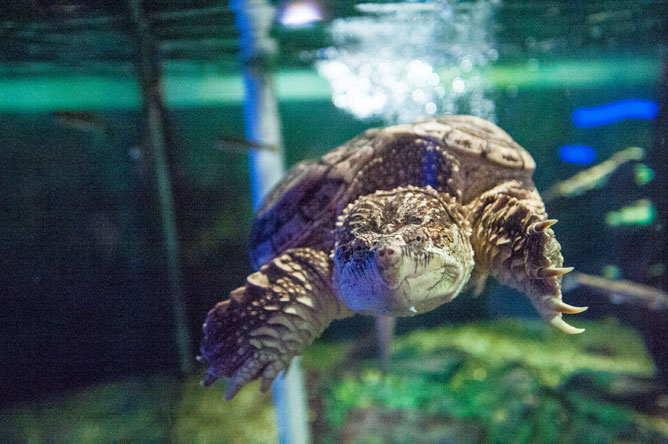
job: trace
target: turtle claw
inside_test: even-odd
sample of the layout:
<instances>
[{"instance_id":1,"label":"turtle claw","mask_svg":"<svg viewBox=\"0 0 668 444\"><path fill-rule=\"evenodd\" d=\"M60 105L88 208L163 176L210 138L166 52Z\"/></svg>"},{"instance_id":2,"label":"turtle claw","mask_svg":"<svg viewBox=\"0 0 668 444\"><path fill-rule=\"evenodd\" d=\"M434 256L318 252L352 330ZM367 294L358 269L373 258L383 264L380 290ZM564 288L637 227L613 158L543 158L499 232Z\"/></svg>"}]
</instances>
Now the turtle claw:
<instances>
[{"instance_id":1,"label":"turtle claw","mask_svg":"<svg viewBox=\"0 0 668 444\"><path fill-rule=\"evenodd\" d=\"M581 333L586 330L582 328L577 328L572 326L567 323L562 319L561 314L554 316L549 322L555 327L565 333L570 334L577 334Z\"/></svg>"},{"instance_id":2,"label":"turtle claw","mask_svg":"<svg viewBox=\"0 0 668 444\"><path fill-rule=\"evenodd\" d=\"M213 383L219 378L209 373L207 373L203 380L199 383L204 387L207 387L213 384Z\"/></svg>"},{"instance_id":3,"label":"turtle claw","mask_svg":"<svg viewBox=\"0 0 668 444\"><path fill-rule=\"evenodd\" d=\"M260 391L263 393L265 393L271 388L274 378L264 377L261 382Z\"/></svg>"},{"instance_id":4,"label":"turtle claw","mask_svg":"<svg viewBox=\"0 0 668 444\"><path fill-rule=\"evenodd\" d=\"M251 381L259 377L264 368L271 362L273 357L272 354L265 350L261 351L256 349L232 375L229 380L225 395L225 400L229 400L237 394L241 389L244 386Z\"/></svg>"},{"instance_id":5,"label":"turtle claw","mask_svg":"<svg viewBox=\"0 0 668 444\"><path fill-rule=\"evenodd\" d=\"M557 219L547 219L547 220L540 222L536 225L536 229L539 231L543 231L544 229L548 228L557 223Z\"/></svg>"},{"instance_id":6,"label":"turtle claw","mask_svg":"<svg viewBox=\"0 0 668 444\"><path fill-rule=\"evenodd\" d=\"M227 401L231 400L239 391L242 388L243 384L235 379L230 380L227 387L224 398Z\"/></svg>"},{"instance_id":7,"label":"turtle claw","mask_svg":"<svg viewBox=\"0 0 668 444\"><path fill-rule=\"evenodd\" d=\"M255 379L262 378L260 389L261 392L267 392L271 387L273 381L280 371L286 369L286 365L284 360L267 349L257 352L237 370L229 380L224 399L229 400L237 394L246 384Z\"/></svg>"},{"instance_id":8,"label":"turtle claw","mask_svg":"<svg viewBox=\"0 0 668 444\"><path fill-rule=\"evenodd\" d=\"M557 223L557 219L548 219L543 221L532 223L534 224L529 225L527 232L528 234L539 233Z\"/></svg>"},{"instance_id":9,"label":"turtle claw","mask_svg":"<svg viewBox=\"0 0 668 444\"><path fill-rule=\"evenodd\" d=\"M586 311L589 307L579 307L573 306L564 302L556 297L552 297L549 303L552 309L560 313L571 314L577 314Z\"/></svg>"},{"instance_id":10,"label":"turtle claw","mask_svg":"<svg viewBox=\"0 0 668 444\"><path fill-rule=\"evenodd\" d=\"M540 275L541 278L550 277L560 276L568 273L574 270L574 267L548 267L550 268L543 269Z\"/></svg>"}]
</instances>

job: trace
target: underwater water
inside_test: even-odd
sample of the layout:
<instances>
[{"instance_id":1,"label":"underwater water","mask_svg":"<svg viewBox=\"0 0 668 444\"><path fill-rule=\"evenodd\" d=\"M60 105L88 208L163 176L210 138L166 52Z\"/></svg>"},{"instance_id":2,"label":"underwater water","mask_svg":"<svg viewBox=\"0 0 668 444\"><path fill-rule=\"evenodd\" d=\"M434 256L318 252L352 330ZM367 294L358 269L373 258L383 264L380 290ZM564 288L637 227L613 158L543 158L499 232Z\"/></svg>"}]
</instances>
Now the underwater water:
<instances>
[{"instance_id":1,"label":"underwater water","mask_svg":"<svg viewBox=\"0 0 668 444\"><path fill-rule=\"evenodd\" d=\"M590 309L567 320L587 332L569 337L542 321L525 295L490 280L479 298L466 293L433 311L397 322L388 371L383 374L372 317L358 316L333 323L304 354L303 362L312 442L668 442L668 225L668 5L665 1L567 2L436 1L410 2L305 1L320 4L321 20L301 27L282 15L288 2L274 2L279 12L270 33L277 50L271 62L286 166L324 154L368 128L407 122L428 114L467 113L494 121L532 154L537 166L533 181L543 197L566 262L576 270L563 278L564 301ZM98 2L63 1L1 6L0 47L0 290L0 442L276 442L272 397L252 382L231 401L223 401L224 380L204 390L198 383L207 370L195 360L207 311L241 284L252 270L248 248L253 209L248 154L273 150L245 140L243 50L229 2L158 2L144 7L156 42L165 117L162 125L167 164L161 170L144 103L128 10ZM171 210L160 191L160 171L170 178ZM165 226L172 220L179 242L171 244Z\"/></svg>"}]
</instances>

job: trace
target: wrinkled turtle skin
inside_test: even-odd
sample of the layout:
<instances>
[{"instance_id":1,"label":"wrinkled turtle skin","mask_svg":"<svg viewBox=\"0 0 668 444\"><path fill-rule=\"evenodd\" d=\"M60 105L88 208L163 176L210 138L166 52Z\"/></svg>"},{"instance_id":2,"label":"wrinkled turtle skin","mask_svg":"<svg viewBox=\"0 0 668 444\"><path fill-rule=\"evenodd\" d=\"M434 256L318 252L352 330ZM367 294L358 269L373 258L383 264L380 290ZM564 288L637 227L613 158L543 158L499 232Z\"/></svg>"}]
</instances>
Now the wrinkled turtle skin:
<instances>
[{"instance_id":1,"label":"wrinkled turtle skin","mask_svg":"<svg viewBox=\"0 0 668 444\"><path fill-rule=\"evenodd\" d=\"M409 124L372 129L316 160L296 164L266 198L256 214L251 241L252 262L258 271L248 277L245 285L231 292L229 298L217 304L207 315L199 360L209 366L204 385L210 385L221 376L230 377L226 398L232 398L247 382L262 377L262 390L267 390L278 373L334 320L360 313L373 315L410 316L423 313L453 299L467 286L480 292L488 275L526 294L543 318L568 334L582 332L563 321L562 313L579 313L585 309L563 303L561 295L561 276L572 268L564 268L560 248L551 227L557 221L548 219L541 199L531 180L535 165L531 155L496 125L476 117L455 115L428 118Z\"/></svg>"}]
</instances>

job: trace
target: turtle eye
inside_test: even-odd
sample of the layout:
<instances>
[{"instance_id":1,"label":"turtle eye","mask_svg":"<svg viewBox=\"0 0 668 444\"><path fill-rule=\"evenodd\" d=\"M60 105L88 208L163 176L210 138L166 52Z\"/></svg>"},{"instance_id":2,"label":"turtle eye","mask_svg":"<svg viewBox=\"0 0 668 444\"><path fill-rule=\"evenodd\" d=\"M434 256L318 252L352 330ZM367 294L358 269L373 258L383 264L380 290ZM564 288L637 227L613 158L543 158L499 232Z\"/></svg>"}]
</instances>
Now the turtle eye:
<instances>
[{"instance_id":1,"label":"turtle eye","mask_svg":"<svg viewBox=\"0 0 668 444\"><path fill-rule=\"evenodd\" d=\"M415 239L417 240L415 241L419 241L418 242L422 240L422 238L419 234Z\"/></svg>"}]
</instances>

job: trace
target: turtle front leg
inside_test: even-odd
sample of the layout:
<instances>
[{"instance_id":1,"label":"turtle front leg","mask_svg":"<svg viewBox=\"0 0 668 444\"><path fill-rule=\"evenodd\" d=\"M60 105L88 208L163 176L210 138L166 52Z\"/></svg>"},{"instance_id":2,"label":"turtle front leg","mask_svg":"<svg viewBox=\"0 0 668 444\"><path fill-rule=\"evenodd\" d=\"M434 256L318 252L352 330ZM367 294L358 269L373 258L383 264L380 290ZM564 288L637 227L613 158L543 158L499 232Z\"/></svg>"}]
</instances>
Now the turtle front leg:
<instances>
[{"instance_id":1,"label":"turtle front leg","mask_svg":"<svg viewBox=\"0 0 668 444\"><path fill-rule=\"evenodd\" d=\"M210 385L221 376L231 377L225 396L229 401L247 382L262 377L261 391L266 391L279 372L288 366L292 358L298 354L326 329L332 320L350 316L354 314L336 296L331 285L332 266L328 255L322 251L300 248L288 250L249 276L245 285L231 292L230 298L219 303L210 310L203 326L204 336L198 360L208 365L208 372L202 383L206 386Z\"/></svg>"},{"instance_id":2,"label":"turtle front leg","mask_svg":"<svg viewBox=\"0 0 668 444\"><path fill-rule=\"evenodd\" d=\"M530 299L540 314L554 326L569 334L580 333L585 330L568 325L562 318L562 313L573 314L583 312L587 307L575 307L562 302L561 285L562 275L572 270L572 267L564 268L559 244L550 226L557 222L547 218L541 197L533 186L527 186L515 180L498 186L487 192L471 203L469 215L472 228L472 243L476 260L476 268L479 274L491 273L499 282L524 292Z\"/></svg>"}]
</instances>

